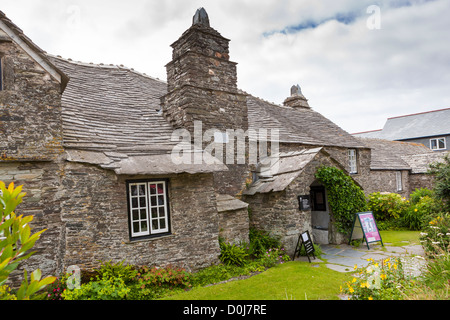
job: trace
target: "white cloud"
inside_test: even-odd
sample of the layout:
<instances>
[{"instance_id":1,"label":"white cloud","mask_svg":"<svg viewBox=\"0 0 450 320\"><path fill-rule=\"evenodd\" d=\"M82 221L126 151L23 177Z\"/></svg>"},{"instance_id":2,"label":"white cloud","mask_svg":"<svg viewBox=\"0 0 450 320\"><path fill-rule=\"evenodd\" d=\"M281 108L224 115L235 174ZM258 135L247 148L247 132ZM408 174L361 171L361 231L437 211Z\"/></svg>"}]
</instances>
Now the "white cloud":
<instances>
[{"instance_id":1,"label":"white cloud","mask_svg":"<svg viewBox=\"0 0 450 320\"><path fill-rule=\"evenodd\" d=\"M0 9L20 27L32 40L46 51L86 62L122 64L162 79L166 78L164 65L171 60L171 44L190 26L196 9L204 5L210 17L211 26L230 39L231 59L239 63L238 72L239 86L250 93L281 104L287 96L292 85L299 83L311 106L350 132L382 128L387 117L448 107L450 99L447 93L450 81L450 19L450 8L445 0L428 1L420 0L375 1L381 8L381 30L368 30L366 22L370 15L365 12L368 6L374 4L373 0L310 1L300 0L231 0L227 1L173 0L135 0L131 1L103 0L3 0Z\"/></svg>"}]
</instances>

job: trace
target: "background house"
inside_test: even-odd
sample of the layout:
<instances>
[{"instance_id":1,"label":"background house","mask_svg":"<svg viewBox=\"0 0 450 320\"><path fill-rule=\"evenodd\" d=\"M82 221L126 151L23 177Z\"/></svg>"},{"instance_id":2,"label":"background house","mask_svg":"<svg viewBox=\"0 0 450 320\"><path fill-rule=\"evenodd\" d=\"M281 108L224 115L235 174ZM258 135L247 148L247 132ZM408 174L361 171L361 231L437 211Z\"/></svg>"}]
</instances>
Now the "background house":
<instances>
[{"instance_id":1,"label":"background house","mask_svg":"<svg viewBox=\"0 0 450 320\"><path fill-rule=\"evenodd\" d=\"M450 108L437 110L389 118L382 130L377 130L352 134L356 137L376 138L388 140L412 142L422 144L434 151L450 151Z\"/></svg>"}]
</instances>

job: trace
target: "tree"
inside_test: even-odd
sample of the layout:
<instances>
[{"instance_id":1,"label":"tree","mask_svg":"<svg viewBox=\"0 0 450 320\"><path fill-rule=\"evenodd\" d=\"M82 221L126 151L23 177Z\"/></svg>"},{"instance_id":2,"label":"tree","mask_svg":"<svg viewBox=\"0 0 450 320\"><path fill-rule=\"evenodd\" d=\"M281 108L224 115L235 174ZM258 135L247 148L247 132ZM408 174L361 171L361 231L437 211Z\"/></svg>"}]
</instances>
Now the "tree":
<instances>
[{"instance_id":1,"label":"tree","mask_svg":"<svg viewBox=\"0 0 450 320\"><path fill-rule=\"evenodd\" d=\"M450 208L450 153L447 153L443 158L443 162L437 162L430 165L429 173L435 175L435 183L434 190L437 197L445 201L447 208Z\"/></svg>"},{"instance_id":2,"label":"tree","mask_svg":"<svg viewBox=\"0 0 450 320\"><path fill-rule=\"evenodd\" d=\"M30 257L35 252L30 251L40 236L45 230L43 230L31 235L31 223L34 216L17 216L14 211L18 205L22 202L22 198L26 195L22 191L22 186L15 188L13 182L6 188L5 184L0 181L0 188L1 192L0 197L0 287L5 288L5 284L11 272L15 270L21 262ZM41 279L41 271L38 269L31 273L29 282L27 273L24 269L24 278L15 296L19 300L28 300L36 297L36 293L55 281L56 277L48 277ZM3 296L0 290L0 298ZM11 295L6 295L9 299Z\"/></svg>"}]
</instances>

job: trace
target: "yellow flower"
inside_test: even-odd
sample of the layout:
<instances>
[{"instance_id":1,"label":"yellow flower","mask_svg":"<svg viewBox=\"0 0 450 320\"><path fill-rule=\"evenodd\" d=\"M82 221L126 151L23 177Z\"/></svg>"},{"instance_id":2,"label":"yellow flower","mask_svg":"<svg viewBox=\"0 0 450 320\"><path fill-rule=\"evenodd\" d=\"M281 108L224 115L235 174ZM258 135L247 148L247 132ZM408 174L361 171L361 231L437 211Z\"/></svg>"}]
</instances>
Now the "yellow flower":
<instances>
[{"instance_id":1,"label":"yellow flower","mask_svg":"<svg viewBox=\"0 0 450 320\"><path fill-rule=\"evenodd\" d=\"M392 265L394 266L394 269L397 269L397 264Z\"/></svg>"},{"instance_id":2,"label":"yellow flower","mask_svg":"<svg viewBox=\"0 0 450 320\"><path fill-rule=\"evenodd\" d=\"M358 280L355 278L354 278L352 279L352 283L354 283Z\"/></svg>"},{"instance_id":3,"label":"yellow flower","mask_svg":"<svg viewBox=\"0 0 450 320\"><path fill-rule=\"evenodd\" d=\"M378 263L375 263L374 266L377 267L378 267Z\"/></svg>"},{"instance_id":4,"label":"yellow flower","mask_svg":"<svg viewBox=\"0 0 450 320\"><path fill-rule=\"evenodd\" d=\"M370 295L368 299L369 300L373 300L373 299Z\"/></svg>"},{"instance_id":5,"label":"yellow flower","mask_svg":"<svg viewBox=\"0 0 450 320\"><path fill-rule=\"evenodd\" d=\"M369 288L369 286L368 282L364 282L360 284L362 285L359 287L364 288Z\"/></svg>"},{"instance_id":6,"label":"yellow flower","mask_svg":"<svg viewBox=\"0 0 450 320\"><path fill-rule=\"evenodd\" d=\"M388 268L391 269L391 263L389 261L388 266Z\"/></svg>"},{"instance_id":7,"label":"yellow flower","mask_svg":"<svg viewBox=\"0 0 450 320\"><path fill-rule=\"evenodd\" d=\"M354 290L351 286L349 289L350 294L351 293L355 292L354 291Z\"/></svg>"},{"instance_id":8,"label":"yellow flower","mask_svg":"<svg viewBox=\"0 0 450 320\"><path fill-rule=\"evenodd\" d=\"M354 270L358 269L357 268L357 264L354 265Z\"/></svg>"},{"instance_id":9,"label":"yellow flower","mask_svg":"<svg viewBox=\"0 0 450 320\"><path fill-rule=\"evenodd\" d=\"M419 210L416 208L415 207L414 212L417 212Z\"/></svg>"},{"instance_id":10,"label":"yellow flower","mask_svg":"<svg viewBox=\"0 0 450 320\"><path fill-rule=\"evenodd\" d=\"M341 285L340 287L340 293L344 292L343 291L343 289Z\"/></svg>"},{"instance_id":11,"label":"yellow flower","mask_svg":"<svg viewBox=\"0 0 450 320\"><path fill-rule=\"evenodd\" d=\"M383 281L384 280L387 278L386 274L381 274L380 277Z\"/></svg>"}]
</instances>

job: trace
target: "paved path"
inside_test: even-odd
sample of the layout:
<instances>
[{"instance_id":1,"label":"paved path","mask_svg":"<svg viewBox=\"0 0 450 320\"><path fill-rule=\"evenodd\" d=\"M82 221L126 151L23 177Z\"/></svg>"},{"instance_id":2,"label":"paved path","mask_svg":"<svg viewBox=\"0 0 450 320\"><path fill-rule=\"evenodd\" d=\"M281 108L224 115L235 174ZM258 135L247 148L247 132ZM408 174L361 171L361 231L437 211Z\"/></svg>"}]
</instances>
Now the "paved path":
<instances>
[{"instance_id":1,"label":"paved path","mask_svg":"<svg viewBox=\"0 0 450 320\"><path fill-rule=\"evenodd\" d=\"M419 275L425 263L424 257L424 252L422 246L418 245L395 246L385 245L384 247L377 243L371 244L369 250L365 244L356 247L344 244L338 245L320 245L322 252L321 259L311 259L311 263L325 263L328 268L341 272L348 272L354 270L354 266L363 267L367 266L370 262L366 260L372 258L377 261L391 257L400 257L405 271L408 275L415 276ZM306 257L300 257L295 260L308 261Z\"/></svg>"}]
</instances>

